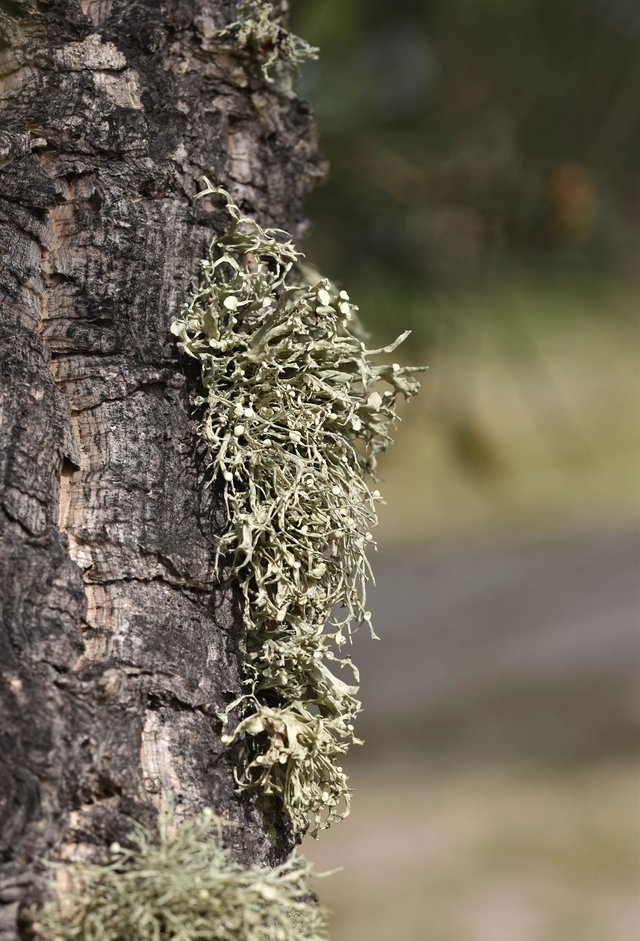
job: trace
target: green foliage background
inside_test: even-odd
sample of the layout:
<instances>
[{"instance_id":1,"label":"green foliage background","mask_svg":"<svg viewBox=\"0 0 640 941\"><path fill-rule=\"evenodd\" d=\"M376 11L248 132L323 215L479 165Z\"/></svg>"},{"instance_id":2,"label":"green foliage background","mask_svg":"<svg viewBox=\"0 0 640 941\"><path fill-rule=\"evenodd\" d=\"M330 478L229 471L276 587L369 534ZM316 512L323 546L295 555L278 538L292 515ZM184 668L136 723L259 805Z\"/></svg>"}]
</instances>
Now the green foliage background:
<instances>
[{"instance_id":1,"label":"green foliage background","mask_svg":"<svg viewBox=\"0 0 640 941\"><path fill-rule=\"evenodd\" d=\"M330 163L328 180L309 201L308 256L348 291L383 342L408 326L415 331L403 350L431 368L381 468L388 507L381 508L379 584L370 602L381 643L361 648L364 747L353 758L354 814L309 851L320 867L345 864L344 874L322 887L335 941L421 941L428 937L460 941L631 941L638 922L637 760L625 744L637 736L637 712L630 713L636 658L629 643L637 620L637 589L625 590L625 572L637 571L639 449L640 355L638 263L640 204L640 4L633 0L331 0L293 1L293 28L321 50L319 60L304 67L302 90L317 110L321 147ZM550 573L541 591L530 590L538 563ZM494 568L486 564L497 544L504 547ZM571 534L556 555L552 547L559 533Z\"/></svg>"},{"instance_id":2,"label":"green foliage background","mask_svg":"<svg viewBox=\"0 0 640 941\"><path fill-rule=\"evenodd\" d=\"M432 341L448 326L440 311L424 303L460 290L477 290L506 277L566 279L589 292L594 280L628 274L638 248L640 137L640 7L632 0L400 0L392 4L379 0L294 2L292 28L322 50L318 61L304 66L301 90L317 108L323 149L332 165L328 181L311 199L309 210L314 225L308 248L317 265L349 287L371 319L383 326L401 321L414 329L417 340Z\"/></svg>"}]
</instances>

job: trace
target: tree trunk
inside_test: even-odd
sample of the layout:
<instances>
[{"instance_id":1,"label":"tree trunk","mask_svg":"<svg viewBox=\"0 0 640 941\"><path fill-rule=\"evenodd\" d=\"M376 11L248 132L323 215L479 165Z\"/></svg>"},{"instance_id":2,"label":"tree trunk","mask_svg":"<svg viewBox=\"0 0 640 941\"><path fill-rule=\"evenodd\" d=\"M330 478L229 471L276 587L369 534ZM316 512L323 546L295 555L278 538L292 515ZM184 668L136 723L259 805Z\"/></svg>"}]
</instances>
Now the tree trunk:
<instances>
[{"instance_id":1,"label":"tree trunk","mask_svg":"<svg viewBox=\"0 0 640 941\"><path fill-rule=\"evenodd\" d=\"M320 175L312 118L306 103L281 95L265 82L257 62L235 56L215 41L214 32L234 19L236 3L219 0L3 0L0 4L0 225L3 262L0 272L0 404L2 409L0 475L2 632L0 639L1 750L0 787L0 940L29 937L28 906L42 894L43 857L89 858L111 841L122 839L134 820L152 823L161 793L172 790L178 814L189 815L207 805L236 822L234 853L242 861L276 863L290 850L291 837L280 807L263 796L239 797L234 794L234 756L222 743L216 714L241 692L243 627L236 589L214 581L212 561L224 518L219 499L206 488L198 464L190 399L196 380L186 373L168 331L222 217L211 204L193 203L203 173L226 185L244 208L262 222L299 230L303 196Z\"/></svg>"}]
</instances>

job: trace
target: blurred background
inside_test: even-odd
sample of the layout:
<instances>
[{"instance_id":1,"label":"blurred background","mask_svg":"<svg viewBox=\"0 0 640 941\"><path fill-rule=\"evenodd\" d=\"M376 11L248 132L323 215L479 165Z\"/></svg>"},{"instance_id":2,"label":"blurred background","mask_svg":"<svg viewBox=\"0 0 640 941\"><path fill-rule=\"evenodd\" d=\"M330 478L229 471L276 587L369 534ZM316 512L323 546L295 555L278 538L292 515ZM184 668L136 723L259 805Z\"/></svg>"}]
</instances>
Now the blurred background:
<instances>
[{"instance_id":1,"label":"blurred background","mask_svg":"<svg viewBox=\"0 0 640 941\"><path fill-rule=\"evenodd\" d=\"M362 672L364 747L349 760L355 801L351 818L305 847L320 868L346 867L317 886L332 914L333 941L638 941L640 937L640 768L636 755L640 666L640 329L640 2L629 0L296 0L292 28L322 50L320 60L305 67L300 90L316 106L322 147L330 162L329 180L310 201L307 253L320 270L348 289L376 340L389 341L407 327L413 331L401 354L407 362L429 364L421 396L404 408L395 446L382 464L385 497L371 606L380 642L358 637L353 655Z\"/></svg>"}]
</instances>

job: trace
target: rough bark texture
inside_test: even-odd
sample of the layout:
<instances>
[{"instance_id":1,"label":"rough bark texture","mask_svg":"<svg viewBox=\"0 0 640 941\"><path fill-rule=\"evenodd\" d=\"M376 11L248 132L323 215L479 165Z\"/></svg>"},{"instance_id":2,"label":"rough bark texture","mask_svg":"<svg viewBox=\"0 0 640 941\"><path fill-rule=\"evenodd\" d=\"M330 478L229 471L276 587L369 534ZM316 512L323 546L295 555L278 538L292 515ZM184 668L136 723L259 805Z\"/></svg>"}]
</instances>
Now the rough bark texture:
<instances>
[{"instance_id":1,"label":"rough bark texture","mask_svg":"<svg viewBox=\"0 0 640 941\"><path fill-rule=\"evenodd\" d=\"M0 490L2 630L0 637L0 749L0 940L30 937L27 908L42 892L42 857L85 858L125 835L133 819L151 822L161 792L172 789L179 813L189 814L207 805L240 824L234 835L237 858L255 862L278 862L289 849L290 835L279 807L262 797L238 798L234 793L235 755L221 745L216 713L241 691L242 618L233 586L214 583L211 565L223 513L199 474L189 399L195 379L187 374L168 332L221 216L214 206L192 202L203 173L227 185L247 212L294 231L300 226L302 198L320 174L311 115L305 103L279 95L264 82L258 64L232 56L213 41L214 30L235 18L235 3L220 0L3 0L0 4L0 240L3 261L0 271Z\"/></svg>"}]
</instances>

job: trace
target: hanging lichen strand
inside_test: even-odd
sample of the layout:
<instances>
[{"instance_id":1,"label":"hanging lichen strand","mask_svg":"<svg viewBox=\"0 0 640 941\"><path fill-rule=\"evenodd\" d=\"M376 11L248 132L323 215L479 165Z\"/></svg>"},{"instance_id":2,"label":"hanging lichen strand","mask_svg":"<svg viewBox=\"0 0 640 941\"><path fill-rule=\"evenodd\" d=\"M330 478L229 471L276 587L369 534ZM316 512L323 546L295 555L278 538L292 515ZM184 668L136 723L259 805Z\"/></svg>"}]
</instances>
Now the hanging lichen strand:
<instances>
[{"instance_id":1,"label":"hanging lichen strand","mask_svg":"<svg viewBox=\"0 0 640 941\"><path fill-rule=\"evenodd\" d=\"M54 867L63 873L67 889L37 914L39 936L45 941L222 941L326 941L324 912L313 901L307 879L312 874L310 865L297 855L273 869L238 866L222 844L222 822L207 811L175 826L171 804L163 806L158 818L158 832L151 832L138 825L129 837L127 848L112 843L107 860L98 864L66 863Z\"/></svg>"},{"instance_id":2,"label":"hanging lichen strand","mask_svg":"<svg viewBox=\"0 0 640 941\"><path fill-rule=\"evenodd\" d=\"M354 739L354 719L359 711L357 670L342 651L356 625L371 621L365 606L365 587L370 571L366 556L381 494L368 488L367 477L375 473L376 455L390 445L388 426L395 418L395 395L413 396L419 387L410 370L395 364L374 364L375 354L392 352L406 335L382 350L367 350L360 337L355 306L327 280L313 280L300 266L301 256L284 231L261 228L253 219L242 216L228 193L206 181L205 195L222 194L231 221L228 231L212 245L210 257L202 262L202 280L172 328L181 348L200 363L204 394L195 400L203 410L198 432L206 445L213 480L222 479L229 525L220 542L219 555L230 559L242 589L247 636L247 694L237 702L245 711L229 742L246 733L252 739L249 759L238 777L239 788L261 787L281 797L297 832L313 822L313 832L348 814L350 794L340 760Z\"/></svg>"}]
</instances>

